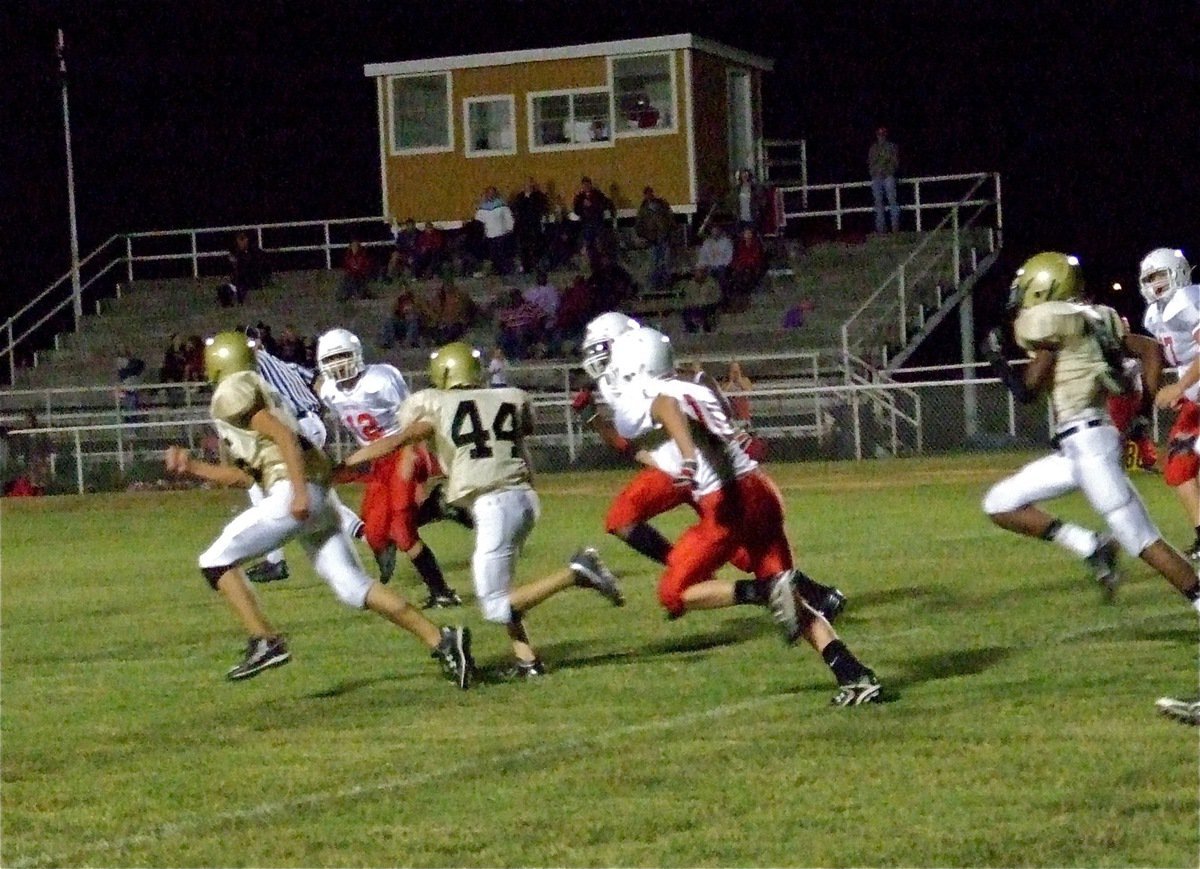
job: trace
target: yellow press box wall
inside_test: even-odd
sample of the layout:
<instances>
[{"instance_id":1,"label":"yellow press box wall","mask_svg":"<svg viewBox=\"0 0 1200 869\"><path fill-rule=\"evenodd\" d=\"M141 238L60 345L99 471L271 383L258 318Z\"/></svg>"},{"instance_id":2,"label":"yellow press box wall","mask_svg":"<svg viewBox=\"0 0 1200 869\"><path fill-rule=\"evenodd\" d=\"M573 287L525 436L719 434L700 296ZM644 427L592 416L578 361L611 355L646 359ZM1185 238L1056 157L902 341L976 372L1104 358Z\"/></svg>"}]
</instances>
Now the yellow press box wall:
<instances>
[{"instance_id":1,"label":"yellow press box wall","mask_svg":"<svg viewBox=\"0 0 1200 869\"><path fill-rule=\"evenodd\" d=\"M684 87L683 52L675 51L672 58L676 67L676 132L647 136L616 137L610 146L550 151L529 152L529 106L526 94L533 92L609 86L606 57L563 59L526 64L452 70L452 97L453 151L422 154L386 155L387 198L386 213L402 220L410 216L419 220L458 221L472 216L483 189L494 184L506 198L518 190L528 176L569 209L582 175L590 176L597 187L613 198L619 208L637 208L643 187L649 184L673 206L690 203L687 137L684 121ZM466 157L462 111L463 100L471 97L512 95L514 99L517 154ZM385 141L390 120L386 83L380 92Z\"/></svg>"}]
</instances>

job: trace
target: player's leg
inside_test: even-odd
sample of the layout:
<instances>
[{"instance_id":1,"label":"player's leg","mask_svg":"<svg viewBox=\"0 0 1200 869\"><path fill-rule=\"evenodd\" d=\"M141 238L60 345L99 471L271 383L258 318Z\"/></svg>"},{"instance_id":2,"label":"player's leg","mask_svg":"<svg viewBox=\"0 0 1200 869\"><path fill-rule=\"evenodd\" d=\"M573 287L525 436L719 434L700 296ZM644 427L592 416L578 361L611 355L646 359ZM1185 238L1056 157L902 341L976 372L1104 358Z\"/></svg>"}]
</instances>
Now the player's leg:
<instances>
[{"instance_id":1,"label":"player's leg","mask_svg":"<svg viewBox=\"0 0 1200 869\"><path fill-rule=\"evenodd\" d=\"M523 668L526 675L538 675L543 671L535 650L530 642L521 617L522 612L533 604L523 599L513 600L512 580L517 556L521 545L534 525L537 508L532 490L514 489L486 493L476 498L472 510L475 527L475 546L472 556L472 573L476 598L486 621L504 625L510 638L518 668Z\"/></svg>"},{"instance_id":2,"label":"player's leg","mask_svg":"<svg viewBox=\"0 0 1200 869\"><path fill-rule=\"evenodd\" d=\"M363 537L375 558L379 571L379 578L382 583L388 583L394 574L396 551L396 546L389 536L390 509L388 485L392 457L386 457L374 463L365 481L365 487L360 512L363 523Z\"/></svg>"},{"instance_id":3,"label":"player's leg","mask_svg":"<svg viewBox=\"0 0 1200 869\"><path fill-rule=\"evenodd\" d=\"M285 580L290 576L282 547L268 552L262 560L251 565L244 570L246 576L251 582L262 583ZM252 506L256 506L266 497L260 485L255 483L248 490L249 499Z\"/></svg>"},{"instance_id":4,"label":"player's leg","mask_svg":"<svg viewBox=\"0 0 1200 869\"><path fill-rule=\"evenodd\" d=\"M738 545L735 526L730 521L731 508L727 501L728 495L723 489L698 499L698 522L685 530L672 547L658 585L658 598L670 618L678 618L690 610L723 608L734 605L734 582L712 578L716 571L727 562Z\"/></svg>"},{"instance_id":5,"label":"player's leg","mask_svg":"<svg viewBox=\"0 0 1200 869\"><path fill-rule=\"evenodd\" d=\"M249 637L246 656L227 673L228 679L237 680L252 677L265 669L286 663L290 657L285 642L266 618L239 565L279 546L299 532L303 524L290 515L291 485L285 481L275 484L260 502L244 511L227 524L219 536L199 557L199 567L212 588L220 593Z\"/></svg>"},{"instance_id":6,"label":"player's leg","mask_svg":"<svg viewBox=\"0 0 1200 869\"><path fill-rule=\"evenodd\" d=\"M1168 436L1167 458L1164 469L1164 482L1173 489L1195 531L1195 540L1185 554L1194 561L1200 560L1200 483L1197 479L1200 469L1200 405L1186 400L1180 408Z\"/></svg>"},{"instance_id":7,"label":"player's leg","mask_svg":"<svg viewBox=\"0 0 1200 869\"><path fill-rule=\"evenodd\" d=\"M447 584L434 551L419 537L419 516L421 485L426 476L422 455L423 451L409 447L401 451L389 484L390 521L388 535L409 559L428 590L428 597L425 603L426 608L451 607L461 605L461 597Z\"/></svg>"},{"instance_id":8,"label":"player's leg","mask_svg":"<svg viewBox=\"0 0 1200 869\"><path fill-rule=\"evenodd\" d=\"M682 505L691 503L690 494L685 490L675 486L669 475L657 469L645 468L638 472L613 501L605 519L606 532L617 537L642 555L664 565L672 545L663 534L648 523L649 519Z\"/></svg>"}]
</instances>

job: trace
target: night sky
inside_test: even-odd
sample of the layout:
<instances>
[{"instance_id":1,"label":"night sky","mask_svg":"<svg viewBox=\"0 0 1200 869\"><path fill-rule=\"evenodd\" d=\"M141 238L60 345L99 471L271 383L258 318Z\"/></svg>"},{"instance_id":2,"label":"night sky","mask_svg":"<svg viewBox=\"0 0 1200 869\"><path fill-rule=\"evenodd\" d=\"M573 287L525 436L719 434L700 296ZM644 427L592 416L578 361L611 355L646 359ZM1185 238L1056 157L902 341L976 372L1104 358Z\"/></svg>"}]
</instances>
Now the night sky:
<instances>
[{"instance_id":1,"label":"night sky","mask_svg":"<svg viewBox=\"0 0 1200 869\"><path fill-rule=\"evenodd\" d=\"M875 124L887 123L901 149L903 175L992 170L1003 172L1007 257L1018 260L1043 248L1077 252L1093 285L1134 284L1138 258L1154 245L1182 246L1193 262L1200 260L1196 157L1200 152L1200 12L1196 3L1102 1L1058 4L1013 2L722 2L426 2L336 2L9 0L0 5L0 45L4 46L0 104L8 229L3 230L0 314L6 315L69 266L61 102L53 50L55 28L66 30L79 229L83 253L119 231L377 214L380 202L374 83L361 75L364 63L690 32L776 59L763 87L769 138L807 138L812 183L864 179L865 155Z\"/></svg>"}]
</instances>

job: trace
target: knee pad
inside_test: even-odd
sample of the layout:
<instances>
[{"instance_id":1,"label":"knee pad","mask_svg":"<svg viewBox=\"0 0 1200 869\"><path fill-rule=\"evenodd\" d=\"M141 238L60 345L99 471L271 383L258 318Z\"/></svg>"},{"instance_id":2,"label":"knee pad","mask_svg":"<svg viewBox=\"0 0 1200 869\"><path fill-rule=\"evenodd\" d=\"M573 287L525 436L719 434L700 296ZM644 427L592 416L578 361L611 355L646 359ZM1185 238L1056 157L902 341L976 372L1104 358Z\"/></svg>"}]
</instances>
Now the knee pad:
<instances>
[{"instance_id":1,"label":"knee pad","mask_svg":"<svg viewBox=\"0 0 1200 869\"><path fill-rule=\"evenodd\" d=\"M202 574L212 589L217 591L219 579L235 565L223 565L225 566L207 567L200 567Z\"/></svg>"},{"instance_id":2,"label":"knee pad","mask_svg":"<svg viewBox=\"0 0 1200 869\"><path fill-rule=\"evenodd\" d=\"M478 603L482 614L486 621L501 624L507 624L517 616L512 609L508 592L490 593L478 599Z\"/></svg>"}]
</instances>

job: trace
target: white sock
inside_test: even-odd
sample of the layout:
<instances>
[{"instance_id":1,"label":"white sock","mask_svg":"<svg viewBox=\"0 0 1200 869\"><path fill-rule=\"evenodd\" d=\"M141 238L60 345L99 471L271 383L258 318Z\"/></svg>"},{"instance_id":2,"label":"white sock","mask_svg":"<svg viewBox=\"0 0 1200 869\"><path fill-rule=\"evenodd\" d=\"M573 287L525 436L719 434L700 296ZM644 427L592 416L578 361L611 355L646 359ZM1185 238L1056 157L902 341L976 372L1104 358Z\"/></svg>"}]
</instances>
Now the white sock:
<instances>
[{"instance_id":1,"label":"white sock","mask_svg":"<svg viewBox=\"0 0 1200 869\"><path fill-rule=\"evenodd\" d=\"M1053 542L1082 558L1086 558L1095 552L1099 543L1098 535L1092 531L1072 523L1064 522L1056 531L1051 538Z\"/></svg>"},{"instance_id":2,"label":"white sock","mask_svg":"<svg viewBox=\"0 0 1200 869\"><path fill-rule=\"evenodd\" d=\"M1194 609L1200 614L1200 598L1198 598L1190 602Z\"/></svg>"}]
</instances>

